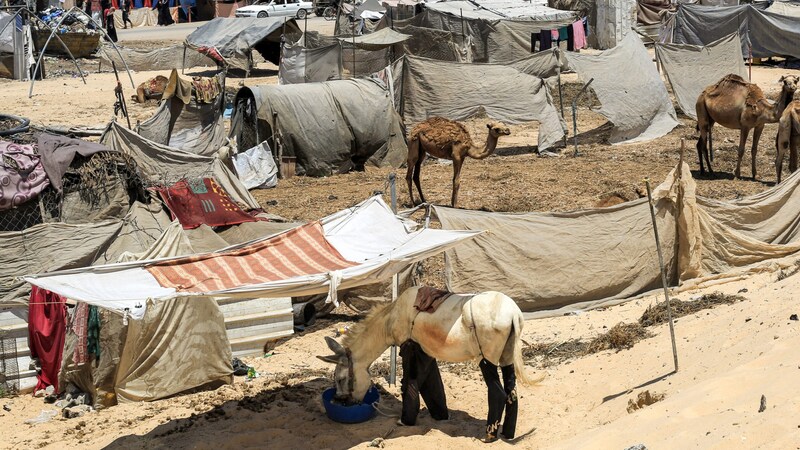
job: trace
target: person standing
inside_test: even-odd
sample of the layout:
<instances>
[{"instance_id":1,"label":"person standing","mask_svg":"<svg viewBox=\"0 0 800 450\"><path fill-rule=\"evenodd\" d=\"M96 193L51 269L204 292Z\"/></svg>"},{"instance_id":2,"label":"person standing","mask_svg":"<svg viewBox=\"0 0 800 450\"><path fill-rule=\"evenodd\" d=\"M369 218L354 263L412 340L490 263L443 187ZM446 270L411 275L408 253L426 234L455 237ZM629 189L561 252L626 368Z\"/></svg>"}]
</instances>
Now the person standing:
<instances>
[{"instance_id":1,"label":"person standing","mask_svg":"<svg viewBox=\"0 0 800 450\"><path fill-rule=\"evenodd\" d=\"M122 17L124 28L127 29L127 24L130 23L132 29L134 26L130 20L129 15L131 7L131 0L120 0L120 8L122 12Z\"/></svg>"},{"instance_id":2,"label":"person standing","mask_svg":"<svg viewBox=\"0 0 800 450\"><path fill-rule=\"evenodd\" d=\"M118 40L113 14L114 14L115 9L113 6L105 10L106 31L108 35L112 42L117 42Z\"/></svg>"},{"instance_id":3,"label":"person standing","mask_svg":"<svg viewBox=\"0 0 800 450\"><path fill-rule=\"evenodd\" d=\"M158 22L157 22L159 26L167 26L173 24L174 22L171 15L169 3L169 0L160 0L156 3L156 7L158 10Z\"/></svg>"},{"instance_id":4,"label":"person standing","mask_svg":"<svg viewBox=\"0 0 800 450\"><path fill-rule=\"evenodd\" d=\"M98 27L102 27L103 20L102 17L102 13L103 11L100 0L90 0L91 8L91 15L92 19Z\"/></svg>"}]
</instances>

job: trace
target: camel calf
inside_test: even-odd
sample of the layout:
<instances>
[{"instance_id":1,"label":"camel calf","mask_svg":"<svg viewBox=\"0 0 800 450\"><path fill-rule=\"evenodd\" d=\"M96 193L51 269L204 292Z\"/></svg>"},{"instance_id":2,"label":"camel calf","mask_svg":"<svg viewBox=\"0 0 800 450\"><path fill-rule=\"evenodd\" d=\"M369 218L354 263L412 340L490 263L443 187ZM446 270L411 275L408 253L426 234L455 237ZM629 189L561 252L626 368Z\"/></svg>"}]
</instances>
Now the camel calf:
<instances>
[{"instance_id":1,"label":"camel calf","mask_svg":"<svg viewBox=\"0 0 800 450\"><path fill-rule=\"evenodd\" d=\"M800 148L800 100L791 102L784 111L779 121L779 127L776 139L776 161L777 183L781 182L783 159L786 151L789 150L789 170L793 173L797 168L798 149Z\"/></svg>"}]
</instances>

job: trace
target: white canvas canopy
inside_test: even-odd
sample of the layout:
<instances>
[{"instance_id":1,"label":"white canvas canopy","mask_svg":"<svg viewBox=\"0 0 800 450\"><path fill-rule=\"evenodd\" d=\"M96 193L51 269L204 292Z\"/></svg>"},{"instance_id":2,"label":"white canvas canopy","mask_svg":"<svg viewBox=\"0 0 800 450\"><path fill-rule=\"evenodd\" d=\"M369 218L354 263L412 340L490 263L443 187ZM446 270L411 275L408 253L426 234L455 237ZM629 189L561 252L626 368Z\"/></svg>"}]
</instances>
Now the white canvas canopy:
<instances>
[{"instance_id":1,"label":"white canvas canopy","mask_svg":"<svg viewBox=\"0 0 800 450\"><path fill-rule=\"evenodd\" d=\"M303 275L256 284L232 286L212 291L194 292L164 286L145 268L155 260L115 264L35 275L29 275L23 278L32 284L75 300L122 312L126 311L134 319L143 318L147 301L160 302L174 298L239 297L278 297L308 295L328 292L334 301L336 291L374 283L390 277L409 265L450 248L462 241L478 236L482 231L469 231L418 229L415 223L396 217L381 198L376 195L353 208L341 211L321 220L325 241L339 253L343 259L354 265L340 270ZM218 254L224 255L281 236L277 235L220 250ZM279 256L267 264L281 264ZM160 261L176 260L168 258Z\"/></svg>"}]
</instances>

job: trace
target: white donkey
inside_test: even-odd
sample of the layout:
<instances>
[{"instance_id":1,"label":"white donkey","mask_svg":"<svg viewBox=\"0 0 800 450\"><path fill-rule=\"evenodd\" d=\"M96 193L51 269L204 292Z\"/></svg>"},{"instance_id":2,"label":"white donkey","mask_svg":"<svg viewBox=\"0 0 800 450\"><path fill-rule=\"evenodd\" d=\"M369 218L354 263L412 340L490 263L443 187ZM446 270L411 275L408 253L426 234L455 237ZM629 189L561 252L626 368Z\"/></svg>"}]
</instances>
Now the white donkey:
<instances>
[{"instance_id":1,"label":"white donkey","mask_svg":"<svg viewBox=\"0 0 800 450\"><path fill-rule=\"evenodd\" d=\"M419 286L405 290L396 302L377 307L339 343L330 337L325 338L334 355L317 357L321 360L335 364L336 399L360 402L372 384L368 371L369 366L391 345L399 345L410 339L418 343L427 354L439 360L457 362L481 359L480 366L488 388L489 406L486 441L496 440L504 408L507 412L502 431L506 438L513 438L518 405L515 384L517 376L523 384L534 384L542 379L533 379L526 374L521 349L521 337L523 322L522 312L511 298L499 292L486 292L474 295L451 294L433 313L420 312L413 308ZM498 377L497 366L502 368L503 385Z\"/></svg>"}]
</instances>

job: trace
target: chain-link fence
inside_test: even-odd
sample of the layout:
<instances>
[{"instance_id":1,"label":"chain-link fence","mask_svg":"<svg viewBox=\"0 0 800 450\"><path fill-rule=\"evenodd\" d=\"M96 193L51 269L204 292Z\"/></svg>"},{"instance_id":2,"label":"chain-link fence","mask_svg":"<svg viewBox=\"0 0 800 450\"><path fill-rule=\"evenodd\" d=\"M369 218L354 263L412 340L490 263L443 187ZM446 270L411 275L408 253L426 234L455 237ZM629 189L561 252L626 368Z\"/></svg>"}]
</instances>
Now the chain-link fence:
<instances>
[{"instance_id":1,"label":"chain-link fence","mask_svg":"<svg viewBox=\"0 0 800 450\"><path fill-rule=\"evenodd\" d=\"M16 339L12 337L6 337L0 334L0 398L17 394L20 388L19 381L19 366Z\"/></svg>"}]
</instances>

